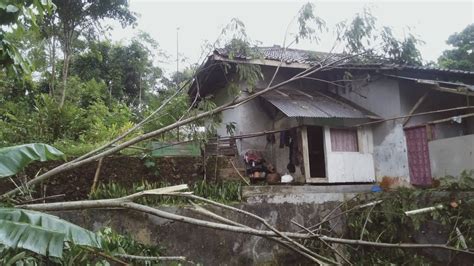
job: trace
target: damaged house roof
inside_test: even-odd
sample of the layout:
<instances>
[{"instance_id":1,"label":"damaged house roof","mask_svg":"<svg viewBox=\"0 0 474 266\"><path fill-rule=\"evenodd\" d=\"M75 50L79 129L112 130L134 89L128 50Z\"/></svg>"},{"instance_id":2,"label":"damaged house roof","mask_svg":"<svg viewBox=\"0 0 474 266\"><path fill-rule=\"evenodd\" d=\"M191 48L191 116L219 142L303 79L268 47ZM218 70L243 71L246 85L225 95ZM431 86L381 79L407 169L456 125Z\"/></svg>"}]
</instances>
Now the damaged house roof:
<instances>
[{"instance_id":1,"label":"damaged house roof","mask_svg":"<svg viewBox=\"0 0 474 266\"><path fill-rule=\"evenodd\" d=\"M262 55L263 58L267 60L282 61L287 64L297 63L301 64L305 64L309 66L317 65L323 62L328 63L340 60L345 61L340 67L346 69L365 69L370 68L388 70L413 70L428 71L443 72L457 74L461 74L474 75L474 72L462 70L448 69L430 66L419 66L403 65L391 63L381 62L376 63L372 62L368 63L356 62L354 60L344 59L351 56L346 54L329 53L296 49L286 49L286 51L279 46L274 46L272 47L255 47L257 54ZM235 59L241 59L248 60L252 58L241 54L232 54L232 56L230 51L224 48L219 48L214 51L214 55L222 56L226 58L233 57Z\"/></svg>"},{"instance_id":2,"label":"damaged house roof","mask_svg":"<svg viewBox=\"0 0 474 266\"><path fill-rule=\"evenodd\" d=\"M202 97L217 89L226 85L228 81L227 76L227 71L221 62L231 63L248 63L274 67L281 66L281 68L296 69L305 69L317 65L338 62L338 65L330 68L324 72L336 72L343 73L348 71L352 73L373 73L395 79L410 80L418 83L432 86L435 89L453 93L474 95L474 72L470 71L447 69L428 66L417 66L403 65L384 62L366 63L347 59L348 55L342 54L334 54L295 49L284 49L279 46L271 47L254 47L258 58L248 56L244 54L235 53L223 48L218 48L208 58L200 68L200 72L194 80L188 92L193 98L198 90L201 97Z\"/></svg>"}]
</instances>

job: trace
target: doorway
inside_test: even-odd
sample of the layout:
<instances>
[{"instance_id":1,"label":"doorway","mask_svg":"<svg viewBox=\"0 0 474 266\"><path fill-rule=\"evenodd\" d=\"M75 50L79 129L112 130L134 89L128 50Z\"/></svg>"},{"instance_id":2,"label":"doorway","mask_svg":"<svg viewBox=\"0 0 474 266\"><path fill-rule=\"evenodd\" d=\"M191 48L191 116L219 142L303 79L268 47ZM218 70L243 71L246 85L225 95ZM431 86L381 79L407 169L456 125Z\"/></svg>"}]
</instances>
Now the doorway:
<instances>
[{"instance_id":1,"label":"doorway","mask_svg":"<svg viewBox=\"0 0 474 266\"><path fill-rule=\"evenodd\" d=\"M313 178L326 178L325 154L324 145L324 131L323 127L315 126L308 126L307 128L308 146L309 156L310 176Z\"/></svg>"}]
</instances>

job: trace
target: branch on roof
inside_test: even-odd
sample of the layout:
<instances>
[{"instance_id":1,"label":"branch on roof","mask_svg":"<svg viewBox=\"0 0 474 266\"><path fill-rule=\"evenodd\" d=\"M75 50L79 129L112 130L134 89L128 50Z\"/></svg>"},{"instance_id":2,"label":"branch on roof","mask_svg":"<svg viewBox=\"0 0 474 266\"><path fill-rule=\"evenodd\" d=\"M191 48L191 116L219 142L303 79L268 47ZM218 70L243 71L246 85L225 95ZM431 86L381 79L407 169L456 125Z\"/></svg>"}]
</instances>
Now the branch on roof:
<instances>
[{"instance_id":1,"label":"branch on roof","mask_svg":"<svg viewBox=\"0 0 474 266\"><path fill-rule=\"evenodd\" d=\"M394 78L398 79L409 80L416 82L417 84L430 85L429 88L434 90L456 94L468 96L474 96L474 86L462 83L456 82L448 82L433 80L425 79L421 79L403 76L387 74L382 74L385 76ZM441 86L440 84L445 84L452 87Z\"/></svg>"},{"instance_id":2,"label":"branch on roof","mask_svg":"<svg viewBox=\"0 0 474 266\"><path fill-rule=\"evenodd\" d=\"M448 112L462 110L474 109L474 106L462 106L464 107L460 107L445 109L437 110L425 112L417 113L414 114L401 116L393 117L385 119L363 123L355 125L354 127L357 127L369 125L381 123L393 120L401 119L409 117L412 117L426 115L430 114Z\"/></svg>"}]
</instances>

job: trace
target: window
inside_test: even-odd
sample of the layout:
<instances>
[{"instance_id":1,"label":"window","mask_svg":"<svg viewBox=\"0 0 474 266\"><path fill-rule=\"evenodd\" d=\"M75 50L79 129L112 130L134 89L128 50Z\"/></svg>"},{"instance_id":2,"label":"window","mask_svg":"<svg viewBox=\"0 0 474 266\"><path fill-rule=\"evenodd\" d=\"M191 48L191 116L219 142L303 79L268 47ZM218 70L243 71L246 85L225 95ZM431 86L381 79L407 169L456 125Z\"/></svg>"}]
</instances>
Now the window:
<instances>
[{"instance_id":1,"label":"window","mask_svg":"<svg viewBox=\"0 0 474 266\"><path fill-rule=\"evenodd\" d=\"M339 129L331 128L330 131L331 145L331 149L332 151L341 152L358 152L358 143L357 130L353 129Z\"/></svg>"}]
</instances>

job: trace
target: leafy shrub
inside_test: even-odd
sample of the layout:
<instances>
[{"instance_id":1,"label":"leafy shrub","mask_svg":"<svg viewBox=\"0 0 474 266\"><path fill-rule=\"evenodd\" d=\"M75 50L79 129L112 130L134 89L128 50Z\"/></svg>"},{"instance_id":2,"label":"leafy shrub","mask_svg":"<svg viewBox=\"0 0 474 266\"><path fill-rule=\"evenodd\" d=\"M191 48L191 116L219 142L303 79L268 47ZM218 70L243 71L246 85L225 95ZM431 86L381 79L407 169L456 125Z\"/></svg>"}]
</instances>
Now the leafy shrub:
<instances>
[{"instance_id":1,"label":"leafy shrub","mask_svg":"<svg viewBox=\"0 0 474 266\"><path fill-rule=\"evenodd\" d=\"M362 209L354 209L346 214L347 228L345 238L358 239L375 242L396 243L412 243L416 241L421 229L431 223L446 229L449 245L460 248L460 240L456 233L456 227L462 233L468 246L474 245L474 237L472 233L474 229L474 200L470 199L470 195L460 191L474 188L471 175L466 172L458 178L450 177L451 182L446 186L427 190L403 188L395 191L368 195L368 199L348 202L343 210L348 210L365 203L382 200L380 204ZM435 261L435 257L423 252L412 249L386 249L382 252L380 248L367 246L354 249L347 249L352 261L362 265L372 265L405 264L410 257L410 264L419 265L429 265L442 262ZM406 211L439 205L443 205L442 209L410 216L404 215ZM442 234L437 231L431 233L437 235ZM426 232L428 239L430 232ZM456 254L452 253L452 260ZM452 182L453 178L458 182Z\"/></svg>"},{"instance_id":2,"label":"leafy shrub","mask_svg":"<svg viewBox=\"0 0 474 266\"><path fill-rule=\"evenodd\" d=\"M241 200L241 194L242 182L228 181L216 183L211 183L203 181L200 181L190 186L190 190L194 192L195 195L207 198L222 203L236 202ZM100 183L95 191L89 195L89 199L100 199L117 198L129 195L141 191L170 186L171 184L167 182L149 182L145 180L140 182L132 184L131 190L115 182L104 183ZM163 196L159 196L157 197L144 197L137 200L138 203L149 205L172 204L187 204L187 199L181 197Z\"/></svg>"},{"instance_id":3,"label":"leafy shrub","mask_svg":"<svg viewBox=\"0 0 474 266\"><path fill-rule=\"evenodd\" d=\"M64 252L62 259L42 256L26 250L18 249L9 249L0 245L0 265L26 265L30 266L49 265L84 265L107 266L111 264L102 257L91 251L82 247L74 245L68 245ZM157 246L145 245L133 239L129 236L119 234L107 226L97 233L100 237L102 241L102 247L101 252L111 255L118 254L125 254L141 256L149 256L153 257L160 256L163 252L163 247ZM133 265L158 265L149 261L141 261L141 263L136 263Z\"/></svg>"}]
</instances>

